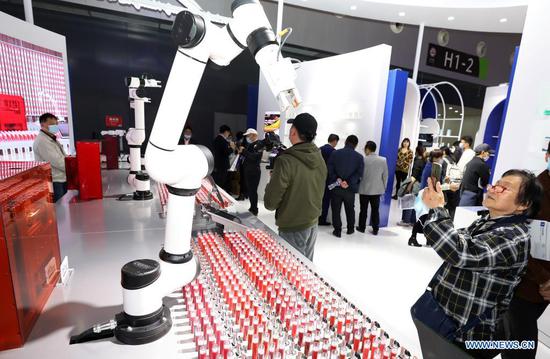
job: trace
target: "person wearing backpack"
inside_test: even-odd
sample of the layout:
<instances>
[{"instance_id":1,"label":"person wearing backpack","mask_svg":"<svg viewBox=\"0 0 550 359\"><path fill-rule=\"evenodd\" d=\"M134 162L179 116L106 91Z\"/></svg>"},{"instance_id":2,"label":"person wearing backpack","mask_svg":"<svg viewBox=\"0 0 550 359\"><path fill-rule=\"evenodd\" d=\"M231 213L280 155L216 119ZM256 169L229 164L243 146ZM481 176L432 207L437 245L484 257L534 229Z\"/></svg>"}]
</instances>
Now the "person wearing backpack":
<instances>
[{"instance_id":1,"label":"person wearing backpack","mask_svg":"<svg viewBox=\"0 0 550 359\"><path fill-rule=\"evenodd\" d=\"M489 211L466 228L455 229L448 212L444 207L445 200L441 185L428 179L428 185L422 196L423 205L429 209L428 216L423 224L426 241L444 261L430 282L428 288L411 309L411 314L419 331L420 344L425 357L441 348L432 346L430 341L426 339L421 323L470 355L475 358L492 358L499 354L498 350L466 349L466 341L484 340L489 341L501 339L499 324L510 305L515 290L526 271L530 247L530 234L527 218L538 212L541 204L543 191L539 182L533 174L527 171L513 169L508 171L493 185L489 185L487 195L482 203Z\"/></svg>"}]
</instances>

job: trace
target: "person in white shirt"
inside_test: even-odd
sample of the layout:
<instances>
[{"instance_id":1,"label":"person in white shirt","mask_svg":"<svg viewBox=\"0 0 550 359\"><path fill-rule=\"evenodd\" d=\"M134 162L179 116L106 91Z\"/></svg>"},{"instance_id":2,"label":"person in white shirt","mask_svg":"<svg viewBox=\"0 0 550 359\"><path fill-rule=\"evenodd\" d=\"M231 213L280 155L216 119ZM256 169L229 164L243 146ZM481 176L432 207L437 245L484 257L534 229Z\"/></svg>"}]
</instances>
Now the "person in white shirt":
<instances>
[{"instance_id":1,"label":"person in white shirt","mask_svg":"<svg viewBox=\"0 0 550 359\"><path fill-rule=\"evenodd\" d=\"M67 191L67 184L65 166L65 153L62 146L57 140L56 133L59 132L58 125L58 120L56 116L50 113L44 113L39 119L41 129L33 144L33 149L35 160L39 162L49 162L51 166L53 187L54 191L54 202L61 198Z\"/></svg>"},{"instance_id":2,"label":"person in white shirt","mask_svg":"<svg viewBox=\"0 0 550 359\"><path fill-rule=\"evenodd\" d=\"M460 147L463 151L460 159L457 164L463 176L467 164L476 156L475 152L472 148L473 144L473 138L470 136L462 136L460 143Z\"/></svg>"}]
</instances>

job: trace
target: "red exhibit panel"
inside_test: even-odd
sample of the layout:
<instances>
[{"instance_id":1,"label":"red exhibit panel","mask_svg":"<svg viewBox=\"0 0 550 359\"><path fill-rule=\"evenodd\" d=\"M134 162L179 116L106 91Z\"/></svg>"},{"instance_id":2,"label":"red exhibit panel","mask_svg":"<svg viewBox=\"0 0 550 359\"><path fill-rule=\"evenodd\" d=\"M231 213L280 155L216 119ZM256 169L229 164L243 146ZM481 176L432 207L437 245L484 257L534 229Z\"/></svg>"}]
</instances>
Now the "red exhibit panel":
<instances>
[{"instance_id":1,"label":"red exhibit panel","mask_svg":"<svg viewBox=\"0 0 550 359\"><path fill-rule=\"evenodd\" d=\"M107 169L118 169L119 167L118 161L119 155L119 141L117 136L104 135L102 141L102 154L104 154L106 158Z\"/></svg>"},{"instance_id":2,"label":"red exhibit panel","mask_svg":"<svg viewBox=\"0 0 550 359\"><path fill-rule=\"evenodd\" d=\"M0 350L19 347L24 344L58 280L60 264L60 253L55 209L52 196L50 165L32 162L0 162L0 294Z\"/></svg>"}]
</instances>

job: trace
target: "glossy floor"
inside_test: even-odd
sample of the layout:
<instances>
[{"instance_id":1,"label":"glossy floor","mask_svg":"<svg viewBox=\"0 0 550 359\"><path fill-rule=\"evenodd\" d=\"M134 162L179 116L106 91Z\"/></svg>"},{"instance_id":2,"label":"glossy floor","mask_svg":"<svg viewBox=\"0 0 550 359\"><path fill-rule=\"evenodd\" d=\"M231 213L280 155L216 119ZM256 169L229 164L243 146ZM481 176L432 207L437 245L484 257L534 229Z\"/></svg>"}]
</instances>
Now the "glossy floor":
<instances>
[{"instance_id":1,"label":"glossy floor","mask_svg":"<svg viewBox=\"0 0 550 359\"><path fill-rule=\"evenodd\" d=\"M115 196L129 190L124 180L125 171L105 171L104 176L105 199L85 202L72 201L68 195L57 206L59 233L62 256L68 256L70 265L76 270L69 285L55 289L24 348L0 352L0 358L133 358L184 358L188 356L178 351L186 344L181 342L176 328L158 342L142 346L123 346L108 340L69 346L69 337L88 328L93 324L107 320L121 310L120 267L128 261L139 258L154 258L162 245L165 221L159 217L160 205L157 198L142 203L116 201ZM367 314L380 322L385 329L420 358L420 349L413 323L410 319L409 308L423 290L440 261L430 248L412 248L405 245L410 231L394 225L393 220L391 227L381 230L378 236L357 233L337 239L330 234L331 228L321 227L313 262L319 271ZM275 229L273 214L260 207L260 220ZM550 350L542 345L537 358L550 358ZM398 209L392 208L392 218L398 218ZM247 203L241 203L240 208L246 208Z\"/></svg>"}]
</instances>

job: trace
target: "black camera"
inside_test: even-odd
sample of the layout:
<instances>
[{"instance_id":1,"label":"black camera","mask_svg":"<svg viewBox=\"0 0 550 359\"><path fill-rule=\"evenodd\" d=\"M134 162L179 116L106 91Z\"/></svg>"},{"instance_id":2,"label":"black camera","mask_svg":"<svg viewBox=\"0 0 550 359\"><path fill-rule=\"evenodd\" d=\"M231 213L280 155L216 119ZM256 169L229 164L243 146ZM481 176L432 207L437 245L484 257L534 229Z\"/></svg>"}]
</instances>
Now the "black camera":
<instances>
[{"instance_id":1,"label":"black camera","mask_svg":"<svg viewBox=\"0 0 550 359\"><path fill-rule=\"evenodd\" d=\"M272 170L275 164L275 160L283 153L286 148L282 143L279 136L276 134L271 132L265 133L265 139L261 141L265 144L265 150L270 152L268 158L269 162L265 169Z\"/></svg>"}]
</instances>

